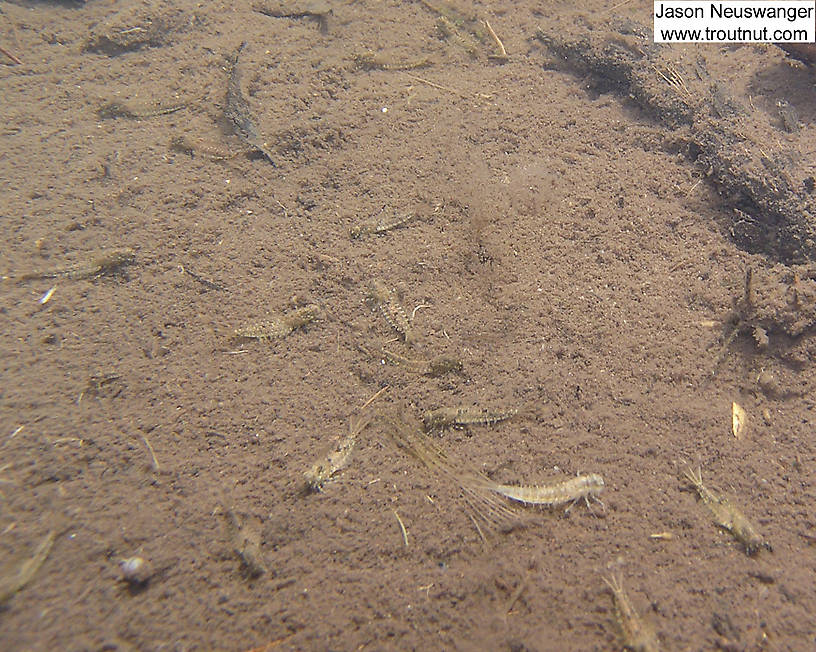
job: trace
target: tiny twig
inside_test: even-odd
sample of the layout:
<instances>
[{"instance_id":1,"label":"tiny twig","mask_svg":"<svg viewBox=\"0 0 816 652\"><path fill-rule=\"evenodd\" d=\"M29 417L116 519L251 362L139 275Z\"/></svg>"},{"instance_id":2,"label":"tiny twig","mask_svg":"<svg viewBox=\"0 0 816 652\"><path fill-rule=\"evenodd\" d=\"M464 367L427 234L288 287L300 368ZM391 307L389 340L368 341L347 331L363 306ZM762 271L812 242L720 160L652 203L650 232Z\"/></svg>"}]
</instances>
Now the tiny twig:
<instances>
[{"instance_id":1,"label":"tiny twig","mask_svg":"<svg viewBox=\"0 0 816 652\"><path fill-rule=\"evenodd\" d=\"M415 80L435 88L458 95L466 99L470 99L471 95L462 91L441 85L431 81L406 72L405 74L409 77ZM490 99L492 95L480 93L475 93L476 96L482 99Z\"/></svg>"},{"instance_id":2,"label":"tiny twig","mask_svg":"<svg viewBox=\"0 0 816 652\"><path fill-rule=\"evenodd\" d=\"M10 52L1 46L0 47L0 53L6 56L12 61L16 64L20 65L24 62Z\"/></svg>"},{"instance_id":3,"label":"tiny twig","mask_svg":"<svg viewBox=\"0 0 816 652\"><path fill-rule=\"evenodd\" d=\"M751 266L746 267L743 304L745 309L750 309L754 307L753 277L753 270Z\"/></svg>"},{"instance_id":4,"label":"tiny twig","mask_svg":"<svg viewBox=\"0 0 816 652\"><path fill-rule=\"evenodd\" d=\"M514 606L519 599L526 588L529 580L529 575L526 575L520 582L508 601L505 611L508 615L512 610Z\"/></svg>"},{"instance_id":5,"label":"tiny twig","mask_svg":"<svg viewBox=\"0 0 816 652\"><path fill-rule=\"evenodd\" d=\"M289 217L289 214L286 208L279 200L275 199L275 201L280 207L283 211L284 213L284 217L287 218Z\"/></svg>"},{"instance_id":6,"label":"tiny twig","mask_svg":"<svg viewBox=\"0 0 816 652\"><path fill-rule=\"evenodd\" d=\"M155 472L159 472L159 464L156 457L153 447L144 435L140 435L148 450L151 456L152 460L152 467Z\"/></svg>"},{"instance_id":7,"label":"tiny twig","mask_svg":"<svg viewBox=\"0 0 816 652\"><path fill-rule=\"evenodd\" d=\"M209 288L222 291L226 290L226 288L212 281L210 281L193 272L186 268L182 265L177 265L180 272L188 275L195 280Z\"/></svg>"},{"instance_id":8,"label":"tiny twig","mask_svg":"<svg viewBox=\"0 0 816 652\"><path fill-rule=\"evenodd\" d=\"M486 19L482 21L488 31L499 49L499 55L494 55L494 58L501 59L505 59L505 60L509 58L505 48L502 42L487 20Z\"/></svg>"},{"instance_id":9,"label":"tiny twig","mask_svg":"<svg viewBox=\"0 0 816 652\"><path fill-rule=\"evenodd\" d=\"M701 183L702 179L698 179L689 189L686 193L687 198L695 188Z\"/></svg>"},{"instance_id":10,"label":"tiny twig","mask_svg":"<svg viewBox=\"0 0 816 652\"><path fill-rule=\"evenodd\" d=\"M671 540L675 537L671 532L665 531L664 532L654 533L649 535L649 539L654 540L662 540L666 541Z\"/></svg>"},{"instance_id":11,"label":"tiny twig","mask_svg":"<svg viewBox=\"0 0 816 652\"><path fill-rule=\"evenodd\" d=\"M80 446L85 442L81 438L73 437L62 437L54 440L50 443L54 446L58 444L74 442L79 442Z\"/></svg>"},{"instance_id":12,"label":"tiny twig","mask_svg":"<svg viewBox=\"0 0 816 652\"><path fill-rule=\"evenodd\" d=\"M277 591L292 585L296 583L296 578L287 578L283 580L272 586L272 591ZM291 637L290 635L287 639ZM281 639L281 640L287 640L285 639ZM294 634L291 635L294 636Z\"/></svg>"},{"instance_id":13,"label":"tiny twig","mask_svg":"<svg viewBox=\"0 0 816 652\"><path fill-rule=\"evenodd\" d=\"M268 652L279 645L294 637L298 632L294 633L282 638L276 639L262 646L249 649L243 652ZM293 580L285 580L274 587L274 591L283 587L280 585L287 586L295 581Z\"/></svg>"},{"instance_id":14,"label":"tiny twig","mask_svg":"<svg viewBox=\"0 0 816 652\"><path fill-rule=\"evenodd\" d=\"M405 547L408 548L408 537L406 528L402 520L396 510L392 510L399 524L401 531Z\"/></svg>"},{"instance_id":15,"label":"tiny twig","mask_svg":"<svg viewBox=\"0 0 816 652\"><path fill-rule=\"evenodd\" d=\"M360 410L362 410L369 406L372 402L389 389L389 385L386 385L377 392L370 398L361 406Z\"/></svg>"},{"instance_id":16,"label":"tiny twig","mask_svg":"<svg viewBox=\"0 0 816 652\"><path fill-rule=\"evenodd\" d=\"M618 3L612 7L600 13L602 15L608 14L624 6L630 2L632 0L622 0L624 1Z\"/></svg>"},{"instance_id":17,"label":"tiny twig","mask_svg":"<svg viewBox=\"0 0 816 652\"><path fill-rule=\"evenodd\" d=\"M416 313L419 309L432 307L431 305L427 304L418 304L413 310L411 314L411 321L413 322Z\"/></svg>"}]
</instances>

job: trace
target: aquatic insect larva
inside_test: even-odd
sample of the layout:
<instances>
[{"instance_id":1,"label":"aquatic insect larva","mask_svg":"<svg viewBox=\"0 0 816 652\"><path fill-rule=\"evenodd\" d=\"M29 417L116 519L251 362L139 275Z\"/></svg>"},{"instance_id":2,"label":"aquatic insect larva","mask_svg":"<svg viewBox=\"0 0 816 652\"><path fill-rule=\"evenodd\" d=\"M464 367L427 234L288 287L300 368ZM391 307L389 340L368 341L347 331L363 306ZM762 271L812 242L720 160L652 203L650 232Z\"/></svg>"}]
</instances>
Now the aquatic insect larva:
<instances>
[{"instance_id":1,"label":"aquatic insect larva","mask_svg":"<svg viewBox=\"0 0 816 652\"><path fill-rule=\"evenodd\" d=\"M312 491L321 491L324 484L332 478L332 476L347 465L359 434L370 424L370 419L359 417L349 421L349 432L334 443L327 452L323 453L318 459L304 474L307 488Z\"/></svg>"},{"instance_id":2,"label":"aquatic insect larva","mask_svg":"<svg viewBox=\"0 0 816 652\"><path fill-rule=\"evenodd\" d=\"M761 536L753 525L742 512L727 499L719 496L703 485L700 468L696 473L689 467L684 472L685 477L691 482L702 500L713 516L716 524L732 534L744 547L747 554L754 555L762 546L772 552L772 547Z\"/></svg>"},{"instance_id":3,"label":"aquatic insect larva","mask_svg":"<svg viewBox=\"0 0 816 652\"><path fill-rule=\"evenodd\" d=\"M417 427L412 426L398 419L389 419L387 422L389 434L396 445L405 450L441 478L451 481L460 488L465 500L477 516L490 526L502 529L518 525L521 519L517 513L506 505L497 497L484 489L482 481L490 481L486 478L462 469L461 465L447 456L440 448ZM477 528L480 534L482 529Z\"/></svg>"},{"instance_id":4,"label":"aquatic insect larva","mask_svg":"<svg viewBox=\"0 0 816 652\"><path fill-rule=\"evenodd\" d=\"M227 120L231 125L235 134L247 144L259 152L276 168L275 162L268 148L261 138L252 117L248 102L241 89L241 77L238 65L238 59L246 44L244 41L229 59L230 71L227 89L226 102L224 108L224 113Z\"/></svg>"},{"instance_id":5,"label":"aquatic insect larva","mask_svg":"<svg viewBox=\"0 0 816 652\"><path fill-rule=\"evenodd\" d=\"M312 304L297 309L285 315L234 330L236 336L245 338L265 340L278 339L285 337L294 331L320 318L321 310L319 306Z\"/></svg>"},{"instance_id":6,"label":"aquatic insect larva","mask_svg":"<svg viewBox=\"0 0 816 652\"><path fill-rule=\"evenodd\" d=\"M402 226L415 219L415 214L399 214L395 213L391 216L383 216L384 207L379 215L367 221L352 227L349 232L351 238L356 239L372 233L375 234L382 234Z\"/></svg>"},{"instance_id":7,"label":"aquatic insect larva","mask_svg":"<svg viewBox=\"0 0 816 652\"><path fill-rule=\"evenodd\" d=\"M405 342L410 344L413 340L410 321L404 308L399 302L392 291L382 281L376 280L371 283L369 296L377 309L388 324L392 328L404 338Z\"/></svg>"},{"instance_id":8,"label":"aquatic insect larva","mask_svg":"<svg viewBox=\"0 0 816 652\"><path fill-rule=\"evenodd\" d=\"M429 360L424 360L410 359L382 348L381 353L382 357L387 361L402 367L413 373L417 373L431 377L439 377L451 372L460 372L462 369L462 362L458 359L443 355Z\"/></svg>"},{"instance_id":9,"label":"aquatic insect larva","mask_svg":"<svg viewBox=\"0 0 816 652\"><path fill-rule=\"evenodd\" d=\"M637 652L659 652L659 641L654 631L639 615L622 587L622 579L611 574L609 578L604 577L603 580L611 590L614 602L616 616L624 641L625 648Z\"/></svg>"},{"instance_id":10,"label":"aquatic insect larva","mask_svg":"<svg viewBox=\"0 0 816 652\"><path fill-rule=\"evenodd\" d=\"M524 486L490 483L486 485L489 489L510 499L529 505L538 505L552 507L568 504L572 505L582 499L589 505L590 498L597 499L604 487L604 479L598 474L581 475L553 485L529 486Z\"/></svg>"},{"instance_id":11,"label":"aquatic insect larva","mask_svg":"<svg viewBox=\"0 0 816 652\"><path fill-rule=\"evenodd\" d=\"M153 102L135 102L127 103L123 101L113 100L104 103L97 109L97 114L100 119L122 118L135 119L141 119L172 114L184 108L184 104L161 105Z\"/></svg>"},{"instance_id":12,"label":"aquatic insect larva","mask_svg":"<svg viewBox=\"0 0 816 652\"><path fill-rule=\"evenodd\" d=\"M105 275L112 275L120 271L126 265L133 263L136 253L130 248L113 248L99 251L85 260L65 267L28 273L18 276L19 280L41 279L63 277L74 280L93 278Z\"/></svg>"},{"instance_id":13,"label":"aquatic insect larva","mask_svg":"<svg viewBox=\"0 0 816 652\"><path fill-rule=\"evenodd\" d=\"M235 552L241 560L243 566L249 577L254 578L260 576L268 571L261 548L261 534L247 519L242 519L232 507L225 510L227 532Z\"/></svg>"},{"instance_id":14,"label":"aquatic insect larva","mask_svg":"<svg viewBox=\"0 0 816 652\"><path fill-rule=\"evenodd\" d=\"M426 430L440 429L455 426L480 425L491 425L511 418L518 413L518 409L499 410L501 411L469 407L458 407L446 408L442 407L425 413L423 419Z\"/></svg>"}]
</instances>

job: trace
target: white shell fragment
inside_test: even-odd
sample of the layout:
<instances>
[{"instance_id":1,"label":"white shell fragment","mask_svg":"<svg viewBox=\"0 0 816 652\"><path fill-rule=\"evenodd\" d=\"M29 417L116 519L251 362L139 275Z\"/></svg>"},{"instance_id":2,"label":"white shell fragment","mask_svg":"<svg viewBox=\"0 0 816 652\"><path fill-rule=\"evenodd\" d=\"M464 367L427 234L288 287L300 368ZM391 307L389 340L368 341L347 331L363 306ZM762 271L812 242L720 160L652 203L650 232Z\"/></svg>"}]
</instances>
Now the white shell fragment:
<instances>
[{"instance_id":1,"label":"white shell fragment","mask_svg":"<svg viewBox=\"0 0 816 652\"><path fill-rule=\"evenodd\" d=\"M123 579L131 584L138 585L146 583L150 578L152 574L152 569L150 563L141 557L134 556L120 561L119 566Z\"/></svg>"},{"instance_id":2,"label":"white shell fragment","mask_svg":"<svg viewBox=\"0 0 816 652\"><path fill-rule=\"evenodd\" d=\"M745 433L747 426L747 415L744 409L740 405L735 402L732 402L732 430L735 437L739 440L741 440Z\"/></svg>"},{"instance_id":3,"label":"white shell fragment","mask_svg":"<svg viewBox=\"0 0 816 652\"><path fill-rule=\"evenodd\" d=\"M56 289L56 286L52 286L37 302L42 305L46 304L50 300Z\"/></svg>"}]
</instances>

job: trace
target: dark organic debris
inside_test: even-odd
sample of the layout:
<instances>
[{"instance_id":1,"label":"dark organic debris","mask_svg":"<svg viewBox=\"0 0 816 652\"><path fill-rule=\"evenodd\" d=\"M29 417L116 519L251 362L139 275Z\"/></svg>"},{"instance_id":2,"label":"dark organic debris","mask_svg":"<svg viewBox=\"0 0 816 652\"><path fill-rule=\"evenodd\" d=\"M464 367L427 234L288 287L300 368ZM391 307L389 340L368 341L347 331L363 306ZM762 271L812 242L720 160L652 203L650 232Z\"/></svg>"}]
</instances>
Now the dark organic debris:
<instances>
[{"instance_id":1,"label":"dark organic debris","mask_svg":"<svg viewBox=\"0 0 816 652\"><path fill-rule=\"evenodd\" d=\"M803 185L792 178L786 153L773 150L774 128L736 100L708 73L702 55L691 61L680 58L673 49L653 42L650 30L631 21L619 21L614 25L592 26L582 17L570 22L556 22L534 34L561 62L583 74L589 73L600 92L613 91L636 102L640 107L674 130L680 130L679 144L702 168L736 210L732 218L731 235L740 246L751 252L762 251L784 262L795 262L816 256L816 202L799 188Z\"/></svg>"},{"instance_id":2,"label":"dark organic debris","mask_svg":"<svg viewBox=\"0 0 816 652\"><path fill-rule=\"evenodd\" d=\"M134 52L146 47L160 47L170 43L173 29L163 18L157 18L143 23L125 27L114 26L106 24L91 33L84 46L83 51L102 54L112 57L118 56L129 52Z\"/></svg>"}]
</instances>

